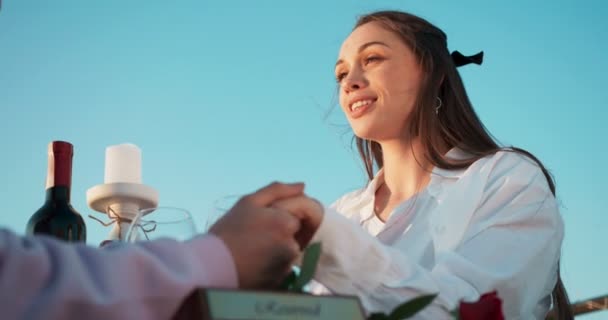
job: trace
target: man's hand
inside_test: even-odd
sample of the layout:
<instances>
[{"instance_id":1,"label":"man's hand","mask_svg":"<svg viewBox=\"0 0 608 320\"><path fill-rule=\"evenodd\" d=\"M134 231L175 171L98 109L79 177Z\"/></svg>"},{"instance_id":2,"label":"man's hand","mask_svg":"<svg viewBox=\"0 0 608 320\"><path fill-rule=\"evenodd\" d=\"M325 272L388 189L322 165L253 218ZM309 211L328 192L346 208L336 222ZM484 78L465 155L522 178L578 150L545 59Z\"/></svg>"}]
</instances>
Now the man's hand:
<instances>
[{"instance_id":1,"label":"man's hand","mask_svg":"<svg viewBox=\"0 0 608 320\"><path fill-rule=\"evenodd\" d=\"M300 253L300 245L296 242L295 235L300 229L301 223L297 215L293 215L279 207L270 207L274 203L278 203L282 200L290 198L303 196L304 184L284 184L275 182L253 193L243 197L218 221L208 231L222 239L231 252L235 262L241 288L269 288L276 287L290 271L292 263Z\"/></svg>"}]
</instances>

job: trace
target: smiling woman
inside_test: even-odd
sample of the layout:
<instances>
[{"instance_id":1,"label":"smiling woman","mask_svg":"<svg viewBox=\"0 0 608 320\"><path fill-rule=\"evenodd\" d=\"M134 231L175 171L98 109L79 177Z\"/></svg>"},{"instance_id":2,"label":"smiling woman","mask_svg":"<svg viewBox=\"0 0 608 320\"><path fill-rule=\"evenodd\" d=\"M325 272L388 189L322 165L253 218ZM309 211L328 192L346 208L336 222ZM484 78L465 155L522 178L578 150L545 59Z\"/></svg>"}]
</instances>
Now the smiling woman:
<instances>
[{"instance_id":1,"label":"smiling woman","mask_svg":"<svg viewBox=\"0 0 608 320\"><path fill-rule=\"evenodd\" d=\"M554 182L540 161L527 151L513 147L501 147L493 139L477 116L467 95L456 67L472 62L481 64L482 54L471 57L449 52L445 33L425 20L405 12L381 11L361 17L341 48L335 70L342 110L355 134L358 148L369 178L369 185L341 197L327 210L322 224L313 241L321 241L324 247L313 292L320 293L331 291L343 294L358 294L368 312L389 311L402 302L422 294L438 293L438 298L419 316L425 319L445 319L460 301L475 301L484 293L496 290L504 305L505 316L509 319L544 319L553 304L559 319L571 319L568 300L559 275L560 250L563 238L563 223L555 197Z\"/></svg>"}]
</instances>

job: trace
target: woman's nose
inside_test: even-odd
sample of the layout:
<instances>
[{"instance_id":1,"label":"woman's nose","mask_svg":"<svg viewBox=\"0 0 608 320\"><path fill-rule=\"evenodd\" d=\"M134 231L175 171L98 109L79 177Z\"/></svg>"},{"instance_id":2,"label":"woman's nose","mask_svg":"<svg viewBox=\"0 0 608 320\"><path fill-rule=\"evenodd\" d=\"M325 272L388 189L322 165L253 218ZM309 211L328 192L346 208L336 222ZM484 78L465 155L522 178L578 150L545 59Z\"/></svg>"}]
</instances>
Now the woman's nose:
<instances>
[{"instance_id":1,"label":"woman's nose","mask_svg":"<svg viewBox=\"0 0 608 320\"><path fill-rule=\"evenodd\" d=\"M347 75L343 82L343 87L346 92L349 92L358 90L363 88L367 86L367 82L364 76L359 72L352 72Z\"/></svg>"}]
</instances>

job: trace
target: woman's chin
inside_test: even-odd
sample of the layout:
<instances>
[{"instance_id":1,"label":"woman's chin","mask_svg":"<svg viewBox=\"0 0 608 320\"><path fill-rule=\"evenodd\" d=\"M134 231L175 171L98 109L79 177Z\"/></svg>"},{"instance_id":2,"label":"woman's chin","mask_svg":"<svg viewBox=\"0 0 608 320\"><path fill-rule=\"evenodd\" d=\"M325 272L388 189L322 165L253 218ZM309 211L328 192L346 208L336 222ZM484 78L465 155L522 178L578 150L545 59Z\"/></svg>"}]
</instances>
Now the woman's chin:
<instances>
[{"instance_id":1,"label":"woman's chin","mask_svg":"<svg viewBox=\"0 0 608 320\"><path fill-rule=\"evenodd\" d=\"M375 131L371 130L353 130L355 136L361 139L368 140L377 141L377 139L379 135Z\"/></svg>"},{"instance_id":2,"label":"woman's chin","mask_svg":"<svg viewBox=\"0 0 608 320\"><path fill-rule=\"evenodd\" d=\"M376 142L380 143L384 141L389 141L397 139L402 139L400 135L396 133L387 132L387 130L383 130L383 128L375 128L375 130L361 130L359 127L357 130L353 129L354 135L358 138Z\"/></svg>"},{"instance_id":3,"label":"woman's chin","mask_svg":"<svg viewBox=\"0 0 608 320\"><path fill-rule=\"evenodd\" d=\"M350 124L352 130L355 136L362 139L371 140L375 140L374 138L383 133L382 126L378 126L377 124L372 121L364 121L368 119L356 119L355 121L351 121Z\"/></svg>"}]
</instances>

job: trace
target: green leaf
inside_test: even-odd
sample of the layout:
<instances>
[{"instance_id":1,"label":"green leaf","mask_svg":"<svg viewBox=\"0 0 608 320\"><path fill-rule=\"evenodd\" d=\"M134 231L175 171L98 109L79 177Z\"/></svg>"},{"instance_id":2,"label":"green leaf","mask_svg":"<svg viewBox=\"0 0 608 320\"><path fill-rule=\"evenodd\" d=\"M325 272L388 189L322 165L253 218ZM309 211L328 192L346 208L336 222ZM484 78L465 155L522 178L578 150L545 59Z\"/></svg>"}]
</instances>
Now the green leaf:
<instances>
[{"instance_id":1,"label":"green leaf","mask_svg":"<svg viewBox=\"0 0 608 320\"><path fill-rule=\"evenodd\" d=\"M409 318L417 313L431 303L437 295L425 295L413 299L400 305L393 310L390 314L388 318L391 320L398 320L405 319Z\"/></svg>"},{"instance_id":2,"label":"green leaf","mask_svg":"<svg viewBox=\"0 0 608 320\"><path fill-rule=\"evenodd\" d=\"M313 243L306 248L304 255L299 277L297 277L293 284L292 291L301 292L303 291L303 287L312 279L316 271L317 264L321 253L321 243Z\"/></svg>"},{"instance_id":3,"label":"green leaf","mask_svg":"<svg viewBox=\"0 0 608 320\"><path fill-rule=\"evenodd\" d=\"M296 278L296 274L295 271L292 270L287 277L286 276L279 288L281 290L290 290Z\"/></svg>"},{"instance_id":4,"label":"green leaf","mask_svg":"<svg viewBox=\"0 0 608 320\"><path fill-rule=\"evenodd\" d=\"M389 319L387 315L383 313L371 313L367 319L368 320L385 320Z\"/></svg>"}]
</instances>

